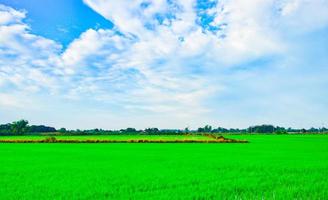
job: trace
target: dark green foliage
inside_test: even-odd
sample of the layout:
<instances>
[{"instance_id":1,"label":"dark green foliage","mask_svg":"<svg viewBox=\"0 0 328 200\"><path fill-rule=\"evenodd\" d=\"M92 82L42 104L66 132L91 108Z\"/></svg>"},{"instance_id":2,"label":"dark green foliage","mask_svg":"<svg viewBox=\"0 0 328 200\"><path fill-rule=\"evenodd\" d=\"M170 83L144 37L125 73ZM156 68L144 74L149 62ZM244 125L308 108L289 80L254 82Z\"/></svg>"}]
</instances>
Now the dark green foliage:
<instances>
[{"instance_id":1,"label":"dark green foliage","mask_svg":"<svg viewBox=\"0 0 328 200\"><path fill-rule=\"evenodd\" d=\"M214 129L213 128L212 133L226 133L230 132L228 129L220 127L216 128L218 129Z\"/></svg>"},{"instance_id":2,"label":"dark green foliage","mask_svg":"<svg viewBox=\"0 0 328 200\"><path fill-rule=\"evenodd\" d=\"M184 130L184 132L188 134L190 132L189 127L186 127Z\"/></svg>"},{"instance_id":3,"label":"dark green foliage","mask_svg":"<svg viewBox=\"0 0 328 200\"><path fill-rule=\"evenodd\" d=\"M144 131L145 133L150 134L158 134L160 132L158 128L146 128Z\"/></svg>"},{"instance_id":4,"label":"dark green foliage","mask_svg":"<svg viewBox=\"0 0 328 200\"><path fill-rule=\"evenodd\" d=\"M56 129L52 127L41 125L33 125L29 127L28 130L28 131L33 133L34 132L41 132L39 133L46 132L56 132Z\"/></svg>"},{"instance_id":5,"label":"dark green foliage","mask_svg":"<svg viewBox=\"0 0 328 200\"><path fill-rule=\"evenodd\" d=\"M61 128L57 131L61 133L66 133L67 129L66 131L66 128Z\"/></svg>"},{"instance_id":6,"label":"dark green foliage","mask_svg":"<svg viewBox=\"0 0 328 200\"><path fill-rule=\"evenodd\" d=\"M204 133L208 133L212 131L212 126L208 125L204 126L206 127L200 128L202 127L198 128L197 132Z\"/></svg>"},{"instance_id":7,"label":"dark green foliage","mask_svg":"<svg viewBox=\"0 0 328 200\"><path fill-rule=\"evenodd\" d=\"M41 125L33 125L29 126L27 120L21 120L6 124L4 124L0 125L0 135L23 135L27 133L39 133L56 132L56 129L52 127Z\"/></svg>"},{"instance_id":8,"label":"dark green foliage","mask_svg":"<svg viewBox=\"0 0 328 200\"><path fill-rule=\"evenodd\" d=\"M128 134L126 133L131 134L136 134L142 132L140 131L139 131L134 128L129 128L125 129L121 129L120 132L124 134Z\"/></svg>"},{"instance_id":9,"label":"dark green foliage","mask_svg":"<svg viewBox=\"0 0 328 200\"><path fill-rule=\"evenodd\" d=\"M10 130L12 134L17 135L21 135L27 132L28 130L28 121L26 120L21 120L13 122L10 126Z\"/></svg>"},{"instance_id":10,"label":"dark green foliage","mask_svg":"<svg viewBox=\"0 0 328 200\"><path fill-rule=\"evenodd\" d=\"M1 124L0 127L0 135L8 135L11 131L11 124Z\"/></svg>"},{"instance_id":11,"label":"dark green foliage","mask_svg":"<svg viewBox=\"0 0 328 200\"><path fill-rule=\"evenodd\" d=\"M75 130L66 130L66 128L62 128L57 131L55 128L43 125L34 125L28 126L28 121L24 120L20 120L15 122L6 124L0 124L0 135L14 135L33 134L35 135L47 133L47 134L76 135L129 135L133 134L140 135L176 135L204 133L210 133L214 134L216 133L223 134L221 133L230 134L242 134L247 133L254 134L252 133L269 134L277 134L312 133L327 133L328 129L324 127L320 128L300 129L285 128L277 126L269 125L260 125L252 126L246 129L238 129L231 128L229 129L221 127L216 128L212 128L212 126L208 125L199 128L195 130L189 130L189 128L181 129L160 129L155 127L153 128L147 128L143 130L138 130L132 127L124 129L116 130L106 130L95 128L96 129L84 130L77 129Z\"/></svg>"},{"instance_id":12,"label":"dark green foliage","mask_svg":"<svg viewBox=\"0 0 328 200\"><path fill-rule=\"evenodd\" d=\"M251 133L273 133L275 131L275 127L272 125L258 125L256 126L252 126L248 128L248 132Z\"/></svg>"},{"instance_id":13,"label":"dark green foliage","mask_svg":"<svg viewBox=\"0 0 328 200\"><path fill-rule=\"evenodd\" d=\"M180 135L188 133L182 130L176 129L161 129L161 131L160 129L158 133L157 131L157 134L162 135Z\"/></svg>"}]
</instances>

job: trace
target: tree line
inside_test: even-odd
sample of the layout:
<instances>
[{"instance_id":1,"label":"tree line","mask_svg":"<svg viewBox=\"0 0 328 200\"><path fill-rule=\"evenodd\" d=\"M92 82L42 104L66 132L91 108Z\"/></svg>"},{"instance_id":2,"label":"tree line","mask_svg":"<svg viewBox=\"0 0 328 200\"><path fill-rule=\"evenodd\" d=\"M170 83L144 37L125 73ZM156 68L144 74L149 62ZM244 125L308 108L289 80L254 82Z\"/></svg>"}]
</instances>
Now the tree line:
<instances>
[{"instance_id":1,"label":"tree line","mask_svg":"<svg viewBox=\"0 0 328 200\"><path fill-rule=\"evenodd\" d=\"M43 125L28 125L29 122L26 120L20 120L10 123L4 124L0 124L0 134L3 135L11 134L14 135L22 135L28 133L35 133L52 132L56 132L57 130L53 127L51 127Z\"/></svg>"},{"instance_id":2,"label":"tree line","mask_svg":"<svg viewBox=\"0 0 328 200\"><path fill-rule=\"evenodd\" d=\"M250 133L275 134L282 134L305 133L328 133L328 129L324 127L320 128L300 129L286 128L277 126L269 125L261 125L251 126L247 128L243 129L225 128L221 127L213 128L212 126L208 125L199 128L195 130L189 130L189 128L181 129L169 129L147 128L142 130L138 130L134 128L129 128L117 130L92 129L86 130L82 130L78 129L74 130L68 130L64 128L57 129L53 127L42 125L29 125L29 122L26 120L20 120L5 124L0 124L0 135L14 135L37 134L48 134L53 133L67 135L103 135L126 134L132 134L161 135L176 135L181 134L204 133L239 133L243 134Z\"/></svg>"}]
</instances>

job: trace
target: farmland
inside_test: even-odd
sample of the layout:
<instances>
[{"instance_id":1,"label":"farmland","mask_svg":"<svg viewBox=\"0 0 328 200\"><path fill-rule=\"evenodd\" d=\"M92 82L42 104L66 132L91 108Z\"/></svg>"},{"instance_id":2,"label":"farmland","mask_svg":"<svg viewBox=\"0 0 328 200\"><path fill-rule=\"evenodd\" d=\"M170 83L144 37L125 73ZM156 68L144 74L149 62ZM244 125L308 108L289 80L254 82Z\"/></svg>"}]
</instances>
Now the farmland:
<instances>
[{"instance_id":1,"label":"farmland","mask_svg":"<svg viewBox=\"0 0 328 200\"><path fill-rule=\"evenodd\" d=\"M0 199L130 199L196 199L200 198L211 199L328 199L328 135L237 135L226 137L247 140L251 143L241 144L132 144L12 144L0 143ZM104 137L125 137L123 136L100 136Z\"/></svg>"}]
</instances>

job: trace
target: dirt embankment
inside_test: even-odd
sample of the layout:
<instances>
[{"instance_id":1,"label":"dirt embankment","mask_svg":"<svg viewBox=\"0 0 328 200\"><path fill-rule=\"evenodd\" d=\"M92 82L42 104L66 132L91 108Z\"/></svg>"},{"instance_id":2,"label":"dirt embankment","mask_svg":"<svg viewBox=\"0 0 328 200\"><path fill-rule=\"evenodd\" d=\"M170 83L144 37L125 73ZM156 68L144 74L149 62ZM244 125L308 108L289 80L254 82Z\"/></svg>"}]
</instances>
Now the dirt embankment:
<instances>
[{"instance_id":1,"label":"dirt embankment","mask_svg":"<svg viewBox=\"0 0 328 200\"><path fill-rule=\"evenodd\" d=\"M204 133L204 135L213 139L214 140L194 140L190 139L172 140L160 140L152 139L154 140L144 139L139 139L117 140L104 140L96 139L76 140L72 139L72 140L68 139L62 140L64 139L58 139L55 137L50 137L43 139L38 140L38 139L15 140L8 139L4 140L0 139L0 143L248 143L248 141L242 140L238 140L225 138L222 136L216 136L209 134L205 135Z\"/></svg>"}]
</instances>

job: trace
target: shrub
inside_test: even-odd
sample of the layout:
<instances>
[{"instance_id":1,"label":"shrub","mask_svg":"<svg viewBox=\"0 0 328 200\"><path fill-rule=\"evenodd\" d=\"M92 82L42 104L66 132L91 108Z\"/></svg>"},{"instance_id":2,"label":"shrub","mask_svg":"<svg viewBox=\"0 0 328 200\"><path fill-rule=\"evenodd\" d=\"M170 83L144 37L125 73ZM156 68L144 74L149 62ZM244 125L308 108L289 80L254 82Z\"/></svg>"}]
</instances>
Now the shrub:
<instances>
[{"instance_id":1,"label":"shrub","mask_svg":"<svg viewBox=\"0 0 328 200\"><path fill-rule=\"evenodd\" d=\"M48 137L43 140L43 142L52 143L57 142L57 139L56 138L52 136L53 137Z\"/></svg>"}]
</instances>

